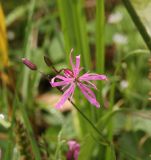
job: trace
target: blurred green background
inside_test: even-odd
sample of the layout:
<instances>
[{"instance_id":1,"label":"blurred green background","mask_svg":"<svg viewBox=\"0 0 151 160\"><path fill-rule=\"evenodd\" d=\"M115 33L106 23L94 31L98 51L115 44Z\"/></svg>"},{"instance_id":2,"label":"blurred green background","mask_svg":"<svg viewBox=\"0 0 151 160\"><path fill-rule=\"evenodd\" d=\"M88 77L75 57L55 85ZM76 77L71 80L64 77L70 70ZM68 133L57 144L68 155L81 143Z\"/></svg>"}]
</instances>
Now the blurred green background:
<instances>
[{"instance_id":1,"label":"blurred green background","mask_svg":"<svg viewBox=\"0 0 151 160\"><path fill-rule=\"evenodd\" d=\"M121 0L83 0L24 0L20 1L14 0L2 0L0 11L0 151L1 159L8 160L34 159L39 160L65 160L68 148L67 141L73 139L79 142L81 146L79 160L113 160L115 155L117 160L151 160L151 113L150 109L151 75L150 71L151 67L150 52L147 48L140 34L135 26L124 5ZM21 58L25 57L29 59L38 66L38 70L53 77L55 74L45 63L43 59L44 55L48 56L58 70L69 66L69 53L71 48L74 48L74 55L80 54L83 67L85 71L89 71L107 75L109 80L104 83L97 83L98 87L97 97L102 107L98 110L87 102L82 94L77 90L74 96L75 103L81 110L114 145L113 154L111 149L101 144L101 138L95 133L91 127L80 115L68 101L60 111L53 108L61 95L55 88L52 89L49 83L41 73L37 72L32 72L22 64ZM137 0L132 0L131 2L136 12L147 30L149 36L151 33L151 2L148 0L143 1Z\"/></svg>"}]
</instances>

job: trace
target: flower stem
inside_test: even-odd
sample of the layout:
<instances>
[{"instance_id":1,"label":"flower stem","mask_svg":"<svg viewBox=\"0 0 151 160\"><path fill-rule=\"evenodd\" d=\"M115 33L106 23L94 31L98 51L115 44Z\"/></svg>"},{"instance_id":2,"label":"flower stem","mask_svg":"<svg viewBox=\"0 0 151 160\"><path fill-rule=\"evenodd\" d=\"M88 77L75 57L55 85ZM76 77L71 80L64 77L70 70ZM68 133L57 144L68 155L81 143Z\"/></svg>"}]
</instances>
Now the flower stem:
<instances>
[{"instance_id":1,"label":"flower stem","mask_svg":"<svg viewBox=\"0 0 151 160\"><path fill-rule=\"evenodd\" d=\"M105 32L104 21L104 0L96 0L96 30L95 34L96 40L96 72L99 73L103 74L104 72L105 66L104 68L105 60L105 50L104 48L105 44L104 40L105 42L104 30ZM100 81L97 85L100 92L97 93L97 97L99 101L99 102L102 106L104 102L103 101L102 93L101 91L103 87L103 83L101 82ZM102 113L102 110L99 110L95 112L96 116L97 121L98 120Z\"/></svg>"},{"instance_id":2,"label":"flower stem","mask_svg":"<svg viewBox=\"0 0 151 160\"><path fill-rule=\"evenodd\" d=\"M76 109L81 115L91 126L101 137L101 138L105 140L105 142L101 143L105 145L110 145L109 141L107 140L106 139L104 136L97 128L89 119L76 105L74 102L69 99L68 99L70 102Z\"/></svg>"},{"instance_id":3,"label":"flower stem","mask_svg":"<svg viewBox=\"0 0 151 160\"><path fill-rule=\"evenodd\" d=\"M96 10L96 70L98 73L102 73L103 75L104 69L105 58L104 53L104 0L97 0L96 3L97 3L96 6L97 7Z\"/></svg>"},{"instance_id":4,"label":"flower stem","mask_svg":"<svg viewBox=\"0 0 151 160\"><path fill-rule=\"evenodd\" d=\"M113 124L112 120L111 120L108 126L108 131L107 136L110 143L112 144L110 148L108 147L106 151L106 156L105 160L109 160L114 158L115 159L116 159L114 146L112 140L113 142ZM111 86L110 94L110 98L109 111L112 112L113 110L114 103L115 93L116 82L114 81ZM116 76L119 71L121 63L121 60L119 60L119 62L116 66L115 73L114 71L114 76Z\"/></svg>"},{"instance_id":5,"label":"flower stem","mask_svg":"<svg viewBox=\"0 0 151 160\"><path fill-rule=\"evenodd\" d=\"M31 58L32 42L31 43L32 39L32 35L31 33L33 29L33 20L32 20L34 12L36 1L37 0L30 0L30 4L28 14L28 18L26 27L25 32L24 48L25 53L25 57L29 59ZM23 73L22 77L24 77L24 80L23 81L21 90L23 99L26 100L28 99L28 94L29 78L29 69L25 67Z\"/></svg>"}]
</instances>

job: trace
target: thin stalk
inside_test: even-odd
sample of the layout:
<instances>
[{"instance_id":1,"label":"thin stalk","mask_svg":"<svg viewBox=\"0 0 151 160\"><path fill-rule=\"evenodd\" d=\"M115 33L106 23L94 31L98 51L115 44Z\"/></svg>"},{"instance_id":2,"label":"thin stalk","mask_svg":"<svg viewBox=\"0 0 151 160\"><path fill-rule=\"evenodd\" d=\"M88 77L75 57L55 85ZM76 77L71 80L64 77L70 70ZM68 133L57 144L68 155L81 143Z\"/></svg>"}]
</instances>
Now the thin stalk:
<instances>
[{"instance_id":1,"label":"thin stalk","mask_svg":"<svg viewBox=\"0 0 151 160\"><path fill-rule=\"evenodd\" d=\"M104 160L111 160L113 156L115 160L116 158L115 159L114 147L112 143L113 137L113 125L112 120L111 120L108 126L108 139L112 145L112 147L110 148L108 147L106 151L106 159ZM109 111L112 112L114 104L115 89L116 83L117 82L113 82L111 86L110 97ZM117 75L118 72L121 64L121 60L117 65L116 69L114 73L114 76Z\"/></svg>"},{"instance_id":2,"label":"thin stalk","mask_svg":"<svg viewBox=\"0 0 151 160\"><path fill-rule=\"evenodd\" d=\"M104 65L105 61L104 58L105 60L104 51L104 0L97 0L96 3L96 72L100 74L100 73L103 74L104 72ZM99 100L100 104L103 104L103 100L101 91L102 89L102 82L99 82L98 84L98 88L100 92L97 93L97 96ZM97 117L100 117L101 111L100 111L98 112L97 113Z\"/></svg>"},{"instance_id":3,"label":"thin stalk","mask_svg":"<svg viewBox=\"0 0 151 160\"><path fill-rule=\"evenodd\" d=\"M104 73L104 0L97 0L96 3L96 71L99 73Z\"/></svg>"},{"instance_id":4,"label":"thin stalk","mask_svg":"<svg viewBox=\"0 0 151 160\"><path fill-rule=\"evenodd\" d=\"M25 33L25 40L24 44L25 56L26 58L30 59L31 53L31 35L32 35L31 33L33 25L32 19L35 7L35 0L31 0L30 5L29 11L28 14L28 19L26 28ZM28 91L29 77L29 69L25 67L24 68L23 76L21 77L24 77L24 81L22 85L22 95L25 101L27 98L28 93L27 89Z\"/></svg>"},{"instance_id":5,"label":"thin stalk","mask_svg":"<svg viewBox=\"0 0 151 160\"><path fill-rule=\"evenodd\" d=\"M133 21L136 27L140 33L149 50L151 51L151 38L148 33L145 27L141 21L134 8L131 2L129 1L131 0L122 0L125 6Z\"/></svg>"},{"instance_id":6,"label":"thin stalk","mask_svg":"<svg viewBox=\"0 0 151 160\"><path fill-rule=\"evenodd\" d=\"M110 110L112 110L114 103L114 99L115 87L115 83L113 83L112 87L111 85L110 99ZM111 120L108 126L108 139L110 142L111 143L112 143L113 137L113 124ZM110 148L108 147L106 151L106 156L105 160L111 160L113 156L112 153L114 152L114 148L112 144L112 148Z\"/></svg>"},{"instance_id":7,"label":"thin stalk","mask_svg":"<svg viewBox=\"0 0 151 160\"><path fill-rule=\"evenodd\" d=\"M63 0L57 0L58 4L58 8L59 10L61 23L64 36L65 42L66 53L69 53L70 49L73 48L75 49L75 52L83 54L82 55L83 63L82 65L86 68L88 69L90 66L91 65L90 60L90 53L88 41L88 37L86 29L86 22L83 10L83 0L77 0L73 1L67 0L61 1Z\"/></svg>"},{"instance_id":8,"label":"thin stalk","mask_svg":"<svg viewBox=\"0 0 151 160\"><path fill-rule=\"evenodd\" d=\"M90 119L89 121L89 118L78 108L74 102L69 99L68 99L70 102L74 107L81 115L91 126L96 132L97 133L102 137L99 137L105 140L105 142L102 143L101 141L101 143L107 146L109 145L110 147L110 142L109 144L108 140L106 140L106 138L104 136L97 128L93 123Z\"/></svg>"},{"instance_id":9,"label":"thin stalk","mask_svg":"<svg viewBox=\"0 0 151 160\"><path fill-rule=\"evenodd\" d=\"M66 8L69 8L65 6L67 6L67 2L66 0L62 1L63 0L57 0L58 10L59 8L59 14L61 22L61 25L65 41L65 45L66 53L69 53L70 52L70 48L74 47L71 45L71 42L68 35L70 34L68 33L72 31L71 30L69 23L68 23L66 18L68 13L68 9ZM66 60L67 62L67 59Z\"/></svg>"},{"instance_id":10,"label":"thin stalk","mask_svg":"<svg viewBox=\"0 0 151 160\"><path fill-rule=\"evenodd\" d=\"M76 27L78 32L77 33L77 42L81 43L80 44L80 48L79 46L83 59L82 57L83 61L83 65L87 71L91 66L90 59L91 59L90 56L90 51L88 41L88 37L86 27L86 21L83 10L84 1L82 0L77 0L75 7L75 18L76 22L75 23L75 27Z\"/></svg>"}]
</instances>

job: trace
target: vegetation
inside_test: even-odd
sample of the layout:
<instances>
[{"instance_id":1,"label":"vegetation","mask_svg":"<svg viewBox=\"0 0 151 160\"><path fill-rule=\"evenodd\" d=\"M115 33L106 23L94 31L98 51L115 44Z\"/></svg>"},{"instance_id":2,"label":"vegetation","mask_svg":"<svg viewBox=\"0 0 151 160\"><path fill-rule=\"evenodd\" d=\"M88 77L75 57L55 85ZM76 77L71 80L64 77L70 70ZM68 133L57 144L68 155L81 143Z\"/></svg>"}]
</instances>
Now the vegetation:
<instances>
[{"instance_id":1,"label":"vegetation","mask_svg":"<svg viewBox=\"0 0 151 160\"><path fill-rule=\"evenodd\" d=\"M150 56L151 48L151 25L150 18L151 2L147 0L86 0L31 0L13 1L5 0L0 3L0 159L5 160L70 160L71 158L81 160L151 160L151 113L150 109L151 105L151 60ZM60 110L54 107L63 94L58 89L51 86L50 82L58 73L62 75L66 68L71 68L70 55L70 50L74 48L73 57L80 55L83 68L81 75L88 72L106 75L108 80L94 82L98 89L93 90L100 105L100 109L88 102L89 98L86 99L84 95L77 87L73 96L73 101L67 101ZM22 62L22 58L28 59L28 67L25 65L27 61ZM29 62L33 65L31 68Z\"/></svg>"}]
</instances>

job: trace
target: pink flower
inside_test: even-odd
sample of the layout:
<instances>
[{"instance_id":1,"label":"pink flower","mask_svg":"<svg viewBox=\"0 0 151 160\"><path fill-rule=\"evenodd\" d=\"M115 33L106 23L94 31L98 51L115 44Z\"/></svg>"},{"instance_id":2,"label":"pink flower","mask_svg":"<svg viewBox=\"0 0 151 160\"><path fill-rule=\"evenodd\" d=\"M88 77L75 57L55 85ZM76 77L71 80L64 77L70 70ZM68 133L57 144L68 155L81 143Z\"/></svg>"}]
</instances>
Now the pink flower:
<instances>
[{"instance_id":1,"label":"pink flower","mask_svg":"<svg viewBox=\"0 0 151 160\"><path fill-rule=\"evenodd\" d=\"M66 100L71 99L74 93L75 87L77 86L81 91L86 98L90 103L98 108L100 107L100 105L98 101L97 102L96 97L94 93L90 88L97 89L95 85L90 81L97 80L107 80L107 77L104 75L97 74L88 72L80 76L80 72L82 69L80 66L80 55L76 56L76 62L74 65L72 55L73 49L71 49L70 56L70 63L72 67L72 70L68 69L63 69L64 75L58 75L51 79L50 83L52 87L63 87L60 89L65 90L62 97L58 103L56 104L56 108L58 108L58 109L62 107ZM60 81L56 81L56 79L58 80Z\"/></svg>"},{"instance_id":2,"label":"pink flower","mask_svg":"<svg viewBox=\"0 0 151 160\"><path fill-rule=\"evenodd\" d=\"M69 151L68 151L66 156L67 158L67 160L78 160L79 150L80 152L80 146L76 141L72 140L70 140L69 142L68 140Z\"/></svg>"}]
</instances>

